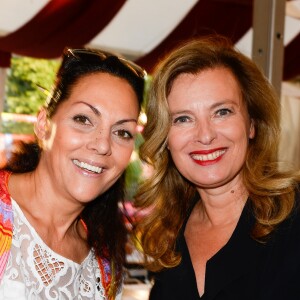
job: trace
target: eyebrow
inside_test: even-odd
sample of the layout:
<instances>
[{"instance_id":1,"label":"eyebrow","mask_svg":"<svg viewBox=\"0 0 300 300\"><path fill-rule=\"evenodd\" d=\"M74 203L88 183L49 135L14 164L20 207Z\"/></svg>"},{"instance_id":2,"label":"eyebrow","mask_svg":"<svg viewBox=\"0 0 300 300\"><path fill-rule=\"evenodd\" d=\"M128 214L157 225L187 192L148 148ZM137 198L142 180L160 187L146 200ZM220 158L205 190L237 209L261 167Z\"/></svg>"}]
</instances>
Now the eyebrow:
<instances>
[{"instance_id":1,"label":"eyebrow","mask_svg":"<svg viewBox=\"0 0 300 300\"><path fill-rule=\"evenodd\" d=\"M86 105L93 111L96 116L101 116L101 112L95 107L84 101L79 101L74 103L77 104L81 103ZM137 119L131 118L133 119L126 119L120 120L116 122L116 125L120 125L127 122L133 122L137 123Z\"/></svg>"},{"instance_id":2,"label":"eyebrow","mask_svg":"<svg viewBox=\"0 0 300 300\"><path fill-rule=\"evenodd\" d=\"M223 100L218 102L212 105L211 108L215 108L220 106L229 104L234 105L240 106L238 105L241 104L236 102L233 100L229 99L225 99Z\"/></svg>"},{"instance_id":3,"label":"eyebrow","mask_svg":"<svg viewBox=\"0 0 300 300\"><path fill-rule=\"evenodd\" d=\"M171 116L179 114L183 114L187 113L185 114L192 113L192 110L179 110L177 111L171 112L170 110L170 114Z\"/></svg>"},{"instance_id":4,"label":"eyebrow","mask_svg":"<svg viewBox=\"0 0 300 300\"><path fill-rule=\"evenodd\" d=\"M225 99L218 102L214 103L210 106L210 109L214 109L221 106L229 104L236 106L240 106L240 103L236 103L236 102L230 99ZM170 110L170 115L181 114L188 113L192 113L193 111L194 110L184 109L182 110L180 110L172 112Z\"/></svg>"},{"instance_id":5,"label":"eyebrow","mask_svg":"<svg viewBox=\"0 0 300 300\"><path fill-rule=\"evenodd\" d=\"M93 106L88 103L84 101L79 101L74 103L77 104L81 103L86 105L93 111L95 115L100 116L101 114L99 110Z\"/></svg>"},{"instance_id":6,"label":"eyebrow","mask_svg":"<svg viewBox=\"0 0 300 300\"><path fill-rule=\"evenodd\" d=\"M118 121L114 124L117 125L121 125L128 122L132 122L137 123L137 120L135 119L126 119Z\"/></svg>"}]
</instances>

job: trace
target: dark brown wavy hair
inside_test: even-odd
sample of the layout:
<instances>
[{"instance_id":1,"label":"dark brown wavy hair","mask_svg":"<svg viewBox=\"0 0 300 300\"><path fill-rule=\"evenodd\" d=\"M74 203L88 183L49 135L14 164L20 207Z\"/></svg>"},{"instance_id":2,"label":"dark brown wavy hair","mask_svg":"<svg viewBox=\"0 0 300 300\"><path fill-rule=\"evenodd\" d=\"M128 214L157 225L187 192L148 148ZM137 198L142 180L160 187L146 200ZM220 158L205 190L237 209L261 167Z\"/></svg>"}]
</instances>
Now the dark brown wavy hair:
<instances>
[{"instance_id":1,"label":"dark brown wavy hair","mask_svg":"<svg viewBox=\"0 0 300 300\"><path fill-rule=\"evenodd\" d=\"M127 239L127 231L125 227L123 216L119 208L119 203L124 201L124 173L111 188L103 194L99 196L85 207L80 217L86 224L88 233L87 240L90 246L94 248L97 256L103 257L111 263L112 279L109 292L110 299L114 299L122 281L122 272L125 259L125 246ZM61 104L69 98L73 88L82 77L95 73L107 73L125 79L132 87L137 97L139 109L143 100L144 79L142 72L139 74L131 67L138 68L138 67L125 60L107 52L102 52L98 54L99 50L93 50L77 49L78 52L66 48L64 52L62 63L58 71L55 83L52 92L46 102L45 108L48 118L52 118ZM38 165L42 149L41 149L37 141L29 144L21 143L18 151L13 154L6 167L7 170L18 173L33 171Z\"/></svg>"}]
</instances>

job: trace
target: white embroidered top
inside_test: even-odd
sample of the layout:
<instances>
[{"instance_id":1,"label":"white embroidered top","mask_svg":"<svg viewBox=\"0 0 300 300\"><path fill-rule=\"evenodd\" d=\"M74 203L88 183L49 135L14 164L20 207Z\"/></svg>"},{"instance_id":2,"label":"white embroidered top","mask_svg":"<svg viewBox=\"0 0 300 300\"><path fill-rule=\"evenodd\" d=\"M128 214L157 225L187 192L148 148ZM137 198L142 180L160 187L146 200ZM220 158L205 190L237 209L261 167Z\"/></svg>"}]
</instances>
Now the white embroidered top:
<instances>
[{"instance_id":1,"label":"white embroidered top","mask_svg":"<svg viewBox=\"0 0 300 300\"><path fill-rule=\"evenodd\" d=\"M30 224L16 202L12 199L12 204L14 217L12 247L4 276L0 284L0 300L16 299L21 300L30 299L57 299L61 300L72 299L82 300L89 299L101 300L105 299L105 290L101 283L101 276L97 260L92 249L82 263L78 264L52 251L42 240L35 230ZM120 299L120 294L116 299Z\"/></svg>"}]
</instances>

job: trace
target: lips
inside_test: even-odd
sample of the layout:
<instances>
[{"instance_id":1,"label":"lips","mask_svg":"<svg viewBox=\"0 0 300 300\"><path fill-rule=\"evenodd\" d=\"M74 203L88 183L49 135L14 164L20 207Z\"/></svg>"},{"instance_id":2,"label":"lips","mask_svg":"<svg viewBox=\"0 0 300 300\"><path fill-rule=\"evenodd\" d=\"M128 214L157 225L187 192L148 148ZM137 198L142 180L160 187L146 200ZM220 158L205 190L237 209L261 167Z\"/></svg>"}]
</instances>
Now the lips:
<instances>
[{"instance_id":1,"label":"lips","mask_svg":"<svg viewBox=\"0 0 300 300\"><path fill-rule=\"evenodd\" d=\"M223 156L226 151L226 148L217 148L219 149L215 149L198 151L191 152L190 155L194 162L199 165L203 166L207 166L212 165L216 163L221 160Z\"/></svg>"},{"instance_id":2,"label":"lips","mask_svg":"<svg viewBox=\"0 0 300 300\"><path fill-rule=\"evenodd\" d=\"M74 159L73 162L75 165L84 170L85 170L98 174L102 173L103 169L103 168L92 165L89 164L85 162L81 162L78 160Z\"/></svg>"},{"instance_id":3,"label":"lips","mask_svg":"<svg viewBox=\"0 0 300 300\"><path fill-rule=\"evenodd\" d=\"M213 161L222 156L225 152L225 150L223 149L221 150L216 150L212 152L207 153L199 152L193 152L192 151L191 156L194 160L203 161Z\"/></svg>"}]
</instances>

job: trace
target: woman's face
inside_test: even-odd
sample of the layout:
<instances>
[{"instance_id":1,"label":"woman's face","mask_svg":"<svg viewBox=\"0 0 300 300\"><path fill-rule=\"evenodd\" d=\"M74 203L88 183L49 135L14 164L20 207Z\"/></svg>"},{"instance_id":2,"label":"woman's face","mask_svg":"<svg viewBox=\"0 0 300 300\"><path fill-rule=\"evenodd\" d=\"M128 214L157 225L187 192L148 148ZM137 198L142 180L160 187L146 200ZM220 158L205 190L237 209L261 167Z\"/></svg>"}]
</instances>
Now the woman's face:
<instances>
[{"instance_id":1,"label":"woman's face","mask_svg":"<svg viewBox=\"0 0 300 300\"><path fill-rule=\"evenodd\" d=\"M58 191L67 197L84 202L90 201L113 185L123 172L129 162L134 146L134 137L136 133L137 122L139 111L137 97L132 88L126 80L104 73L96 73L81 78L73 88L70 97L58 107L57 111L49 122L46 119L44 110L40 113L36 129L43 144L43 151L40 164L45 165L53 184ZM40 133L44 128L44 134Z\"/></svg>"},{"instance_id":2,"label":"woman's face","mask_svg":"<svg viewBox=\"0 0 300 300\"><path fill-rule=\"evenodd\" d=\"M195 75L191 74L182 74L175 79L170 93L167 99L171 115L172 124L168 136L168 148L176 166L183 176L200 188L214 188L241 181L240 173L245 160L248 144L248 140L254 137L254 127L250 121L240 88L237 81L229 69L223 68L206 69Z\"/></svg>"}]
</instances>

